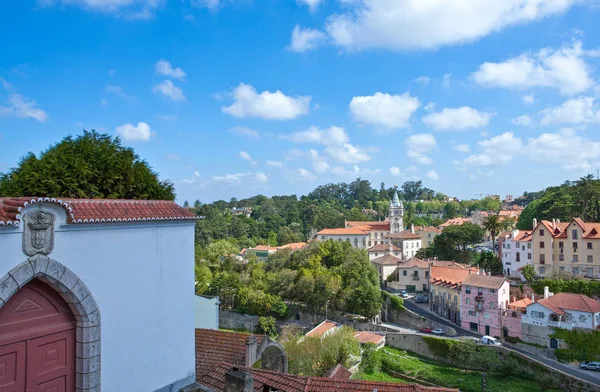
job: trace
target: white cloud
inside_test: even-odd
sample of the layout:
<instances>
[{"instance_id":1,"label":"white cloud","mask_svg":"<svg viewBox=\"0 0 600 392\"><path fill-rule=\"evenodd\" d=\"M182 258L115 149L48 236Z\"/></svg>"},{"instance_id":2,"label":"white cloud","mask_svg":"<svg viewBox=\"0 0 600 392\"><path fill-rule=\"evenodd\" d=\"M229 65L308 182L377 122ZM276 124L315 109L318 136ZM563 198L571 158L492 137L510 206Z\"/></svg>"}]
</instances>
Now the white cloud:
<instances>
[{"instance_id":1,"label":"white cloud","mask_svg":"<svg viewBox=\"0 0 600 392\"><path fill-rule=\"evenodd\" d=\"M221 4L220 0L191 0L191 3L193 6L206 8L210 10L216 10Z\"/></svg>"},{"instance_id":2,"label":"white cloud","mask_svg":"<svg viewBox=\"0 0 600 392\"><path fill-rule=\"evenodd\" d=\"M297 4L301 5L305 5L309 7L310 11L312 12L316 11L316 10L321 2L321 0L296 0Z\"/></svg>"},{"instance_id":3,"label":"white cloud","mask_svg":"<svg viewBox=\"0 0 600 392\"><path fill-rule=\"evenodd\" d=\"M237 127L229 128L228 132L233 134L245 137L255 139L259 138L260 136L259 132L256 131L244 126L235 126Z\"/></svg>"},{"instance_id":4,"label":"white cloud","mask_svg":"<svg viewBox=\"0 0 600 392\"><path fill-rule=\"evenodd\" d=\"M136 125L128 123L117 127L116 130L117 134L125 141L147 141L151 138L152 134L150 127L146 122L140 122Z\"/></svg>"},{"instance_id":5,"label":"white cloud","mask_svg":"<svg viewBox=\"0 0 600 392\"><path fill-rule=\"evenodd\" d=\"M430 78L426 76L422 76L413 80L413 82L418 83L424 85L425 85L429 84L430 80Z\"/></svg>"},{"instance_id":6,"label":"white cloud","mask_svg":"<svg viewBox=\"0 0 600 392\"><path fill-rule=\"evenodd\" d=\"M241 118L250 117L257 117L269 120L289 120L308 113L311 100L311 96L288 96L278 90L274 92L266 91L258 94L253 86L242 83L233 90L234 104L222 107L223 112L233 116Z\"/></svg>"},{"instance_id":7,"label":"white cloud","mask_svg":"<svg viewBox=\"0 0 600 392\"><path fill-rule=\"evenodd\" d=\"M468 144L458 144L454 146L453 145L453 149L459 152L467 153L470 152L470 148Z\"/></svg>"},{"instance_id":8,"label":"white cloud","mask_svg":"<svg viewBox=\"0 0 600 392\"><path fill-rule=\"evenodd\" d=\"M283 165L283 163L281 161L267 160L266 163L268 166L277 167L282 167Z\"/></svg>"},{"instance_id":9,"label":"white cloud","mask_svg":"<svg viewBox=\"0 0 600 392\"><path fill-rule=\"evenodd\" d=\"M530 95L524 95L522 98L524 103L528 105L535 103L535 98L533 94L528 94Z\"/></svg>"},{"instance_id":10,"label":"white cloud","mask_svg":"<svg viewBox=\"0 0 600 392\"><path fill-rule=\"evenodd\" d=\"M123 90L121 86L115 85L107 85L105 89L107 93L108 92L117 95L123 98L128 98L128 94L126 94Z\"/></svg>"},{"instance_id":11,"label":"white cloud","mask_svg":"<svg viewBox=\"0 0 600 392\"><path fill-rule=\"evenodd\" d=\"M533 120L530 115L522 115L512 119L512 123L516 125L524 126L528 126L532 125L534 121Z\"/></svg>"},{"instance_id":12,"label":"white cloud","mask_svg":"<svg viewBox=\"0 0 600 392\"><path fill-rule=\"evenodd\" d=\"M407 157L411 159L413 161L419 164L424 165L428 165L433 163L432 159L426 155L412 150L408 150L406 153Z\"/></svg>"},{"instance_id":13,"label":"white cloud","mask_svg":"<svg viewBox=\"0 0 600 392\"><path fill-rule=\"evenodd\" d=\"M214 182L218 182L230 184L238 184L244 179L257 182L263 184L268 182L268 176L261 172L255 172L257 173L249 172L244 173L239 173L219 175L213 176L212 179Z\"/></svg>"},{"instance_id":14,"label":"white cloud","mask_svg":"<svg viewBox=\"0 0 600 392\"><path fill-rule=\"evenodd\" d=\"M159 120L168 121L174 121L178 119L178 116L176 115L158 115L155 117Z\"/></svg>"},{"instance_id":15,"label":"white cloud","mask_svg":"<svg viewBox=\"0 0 600 392\"><path fill-rule=\"evenodd\" d=\"M401 95L392 95L378 92L371 96L361 96L353 97L349 106L350 110L356 121L365 124L380 126L387 129L396 129L409 127L411 118L415 111L419 108L420 104L419 100L415 97L410 96L408 92Z\"/></svg>"},{"instance_id":16,"label":"white cloud","mask_svg":"<svg viewBox=\"0 0 600 392\"><path fill-rule=\"evenodd\" d=\"M448 74L443 75L443 80L442 84L444 88L448 88L450 87L451 79L452 74L448 73Z\"/></svg>"},{"instance_id":17,"label":"white cloud","mask_svg":"<svg viewBox=\"0 0 600 392\"><path fill-rule=\"evenodd\" d=\"M431 170L426 173L426 175L427 177L433 180L438 180L439 178L439 177L438 173L433 170Z\"/></svg>"},{"instance_id":18,"label":"white cloud","mask_svg":"<svg viewBox=\"0 0 600 392\"><path fill-rule=\"evenodd\" d=\"M145 19L152 15L152 11L156 9L162 2L155 0L38 0L38 4L43 7L51 6L55 4L70 5L78 6L91 11L103 12L117 15L130 19Z\"/></svg>"},{"instance_id":19,"label":"white cloud","mask_svg":"<svg viewBox=\"0 0 600 392\"><path fill-rule=\"evenodd\" d=\"M180 102L186 100L185 96L181 88L175 86L171 80L166 79L159 84L152 87L153 93L159 93L169 98L174 101Z\"/></svg>"},{"instance_id":20,"label":"white cloud","mask_svg":"<svg viewBox=\"0 0 600 392\"><path fill-rule=\"evenodd\" d=\"M187 184L193 184L197 182L201 177L200 173L198 171L194 171L194 172L191 177L191 178L186 179L182 179L181 182Z\"/></svg>"},{"instance_id":21,"label":"white cloud","mask_svg":"<svg viewBox=\"0 0 600 392\"><path fill-rule=\"evenodd\" d=\"M506 132L500 135L495 136L487 140L478 141L478 145L481 153L471 155L464 160L461 164L467 166L488 166L505 164L511 161L514 156L522 152L523 147L523 143L521 139L517 137L511 132Z\"/></svg>"},{"instance_id":22,"label":"white cloud","mask_svg":"<svg viewBox=\"0 0 600 392\"><path fill-rule=\"evenodd\" d=\"M394 50L430 49L451 45L457 45L475 41L492 33L500 31L510 26L529 23L549 16L563 13L575 4L578 0L508 0L504 1L490 0L473 1L469 0L437 1L426 2L410 0L360 0L348 1L344 0L346 12L334 14L327 19L326 30L334 45L349 50L359 50L369 48L382 48Z\"/></svg>"},{"instance_id":23,"label":"white cloud","mask_svg":"<svg viewBox=\"0 0 600 392\"><path fill-rule=\"evenodd\" d=\"M7 91L11 91L13 89L13 85L10 83L5 79L1 77L0 78L0 84L1 84L3 89Z\"/></svg>"},{"instance_id":24,"label":"white cloud","mask_svg":"<svg viewBox=\"0 0 600 392\"><path fill-rule=\"evenodd\" d=\"M349 138L346 132L343 128L334 126L324 129L320 129L312 125L310 128L304 131L297 132L287 135L280 135L280 138L289 140L295 142L313 143L318 144L327 145L344 144L349 142Z\"/></svg>"},{"instance_id":25,"label":"white cloud","mask_svg":"<svg viewBox=\"0 0 600 392\"><path fill-rule=\"evenodd\" d=\"M106 99L102 98L100 104L103 106L105 106L109 104L109 103Z\"/></svg>"},{"instance_id":26,"label":"white cloud","mask_svg":"<svg viewBox=\"0 0 600 392\"><path fill-rule=\"evenodd\" d=\"M556 124L577 124L600 123L600 104L597 102L595 97L585 96L580 96L580 97L567 100L561 105L544 109L539 112L540 122L543 125Z\"/></svg>"},{"instance_id":27,"label":"white cloud","mask_svg":"<svg viewBox=\"0 0 600 392\"><path fill-rule=\"evenodd\" d=\"M316 176L311 172L303 168L299 168L298 170L298 174L300 177L300 178L308 180L312 180L316 179Z\"/></svg>"},{"instance_id":28,"label":"white cloud","mask_svg":"<svg viewBox=\"0 0 600 392\"><path fill-rule=\"evenodd\" d=\"M593 86L594 82L590 76L591 69L584 59L586 53L581 46L581 42L575 41L569 46L564 46L558 49L545 48L535 53L526 53L499 63L486 62L480 66L478 70L470 76L481 86L490 87L498 87L516 89L525 89L535 87L555 88L565 95L571 95L583 92Z\"/></svg>"},{"instance_id":29,"label":"white cloud","mask_svg":"<svg viewBox=\"0 0 600 392\"><path fill-rule=\"evenodd\" d=\"M426 134L415 134L410 136L405 140L405 144L408 149L413 150L419 152L427 152L433 150L437 145L436 139L435 139L434 135L428 133Z\"/></svg>"},{"instance_id":30,"label":"white cloud","mask_svg":"<svg viewBox=\"0 0 600 392\"><path fill-rule=\"evenodd\" d=\"M161 59L155 65L155 72L160 75L175 79L182 79L186 77L185 73L182 69L178 67L174 68L172 66L168 61Z\"/></svg>"},{"instance_id":31,"label":"white cloud","mask_svg":"<svg viewBox=\"0 0 600 392\"><path fill-rule=\"evenodd\" d=\"M452 130L464 130L480 128L487 126L494 113L481 112L468 106L463 106L458 108L445 108L440 112L429 114L423 118L423 122L428 126L435 130L441 131Z\"/></svg>"},{"instance_id":32,"label":"white cloud","mask_svg":"<svg viewBox=\"0 0 600 392\"><path fill-rule=\"evenodd\" d=\"M292 32L291 42L288 49L295 52L303 52L315 49L325 40L325 34L317 29L305 28L298 26L296 26Z\"/></svg>"},{"instance_id":33,"label":"white cloud","mask_svg":"<svg viewBox=\"0 0 600 392\"><path fill-rule=\"evenodd\" d=\"M334 160L341 163L351 164L369 161L371 158L366 149L347 143L340 145L333 145L329 146L325 149L325 153Z\"/></svg>"},{"instance_id":34,"label":"white cloud","mask_svg":"<svg viewBox=\"0 0 600 392\"><path fill-rule=\"evenodd\" d=\"M396 167L391 167L389 170L392 175L395 176L399 176L401 175L401 171L400 168Z\"/></svg>"},{"instance_id":35,"label":"white cloud","mask_svg":"<svg viewBox=\"0 0 600 392\"><path fill-rule=\"evenodd\" d=\"M430 102L426 105L425 105L423 109L428 112L431 112L435 110L436 106L436 104L432 102Z\"/></svg>"},{"instance_id":36,"label":"white cloud","mask_svg":"<svg viewBox=\"0 0 600 392\"><path fill-rule=\"evenodd\" d=\"M10 94L8 98L8 106L4 106L0 105L0 117L7 116L21 118L32 118L42 123L46 121L48 115L43 110L39 108L35 100L28 100L19 94Z\"/></svg>"},{"instance_id":37,"label":"white cloud","mask_svg":"<svg viewBox=\"0 0 600 392\"><path fill-rule=\"evenodd\" d=\"M251 156L248 152L244 151L240 151L239 155L241 156L239 157L247 161L252 162L253 162L253 160Z\"/></svg>"},{"instance_id":38,"label":"white cloud","mask_svg":"<svg viewBox=\"0 0 600 392\"><path fill-rule=\"evenodd\" d=\"M586 139L578 135L574 129L568 128L564 128L554 133L543 133L537 137L529 140L527 147L527 151L534 151L534 154L529 154L530 158L535 161L541 161L554 163L558 163L564 170L574 172L589 172L592 168L597 167L600 159L600 142Z\"/></svg>"}]
</instances>

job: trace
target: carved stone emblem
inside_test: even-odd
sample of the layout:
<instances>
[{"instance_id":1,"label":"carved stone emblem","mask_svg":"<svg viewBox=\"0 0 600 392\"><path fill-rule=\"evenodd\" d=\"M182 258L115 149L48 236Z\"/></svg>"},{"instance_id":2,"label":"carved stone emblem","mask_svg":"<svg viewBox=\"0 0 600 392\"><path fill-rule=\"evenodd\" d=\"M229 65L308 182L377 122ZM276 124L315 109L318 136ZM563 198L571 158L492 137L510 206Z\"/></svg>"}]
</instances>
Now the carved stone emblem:
<instances>
[{"instance_id":1,"label":"carved stone emblem","mask_svg":"<svg viewBox=\"0 0 600 392\"><path fill-rule=\"evenodd\" d=\"M54 228L55 216L49 213L41 211L37 211L26 214L23 219L24 223L23 246L23 250L26 255L31 256L38 254L47 255L52 252L54 244Z\"/></svg>"}]
</instances>

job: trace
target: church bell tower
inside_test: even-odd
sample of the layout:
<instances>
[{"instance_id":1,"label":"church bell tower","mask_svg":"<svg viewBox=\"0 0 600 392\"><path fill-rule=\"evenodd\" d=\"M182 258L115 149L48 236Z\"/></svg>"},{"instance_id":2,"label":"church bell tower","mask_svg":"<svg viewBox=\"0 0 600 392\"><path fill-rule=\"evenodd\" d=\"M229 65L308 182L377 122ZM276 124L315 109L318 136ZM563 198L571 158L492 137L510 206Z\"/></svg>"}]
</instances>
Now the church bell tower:
<instances>
[{"instance_id":1,"label":"church bell tower","mask_svg":"<svg viewBox=\"0 0 600 392\"><path fill-rule=\"evenodd\" d=\"M390 231L392 233L398 233L404 230L403 219L404 210L403 205L399 198L397 190L397 186L394 186L394 192L392 201L390 203L389 209Z\"/></svg>"}]
</instances>

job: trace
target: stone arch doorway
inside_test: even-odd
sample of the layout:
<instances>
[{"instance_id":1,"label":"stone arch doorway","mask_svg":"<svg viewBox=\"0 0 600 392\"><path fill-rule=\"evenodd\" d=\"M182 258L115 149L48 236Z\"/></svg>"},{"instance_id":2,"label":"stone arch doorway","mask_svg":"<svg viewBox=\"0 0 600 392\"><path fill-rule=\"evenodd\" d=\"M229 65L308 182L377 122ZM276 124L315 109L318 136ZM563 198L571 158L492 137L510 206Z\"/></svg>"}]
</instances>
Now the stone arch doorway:
<instances>
[{"instance_id":1,"label":"stone arch doorway","mask_svg":"<svg viewBox=\"0 0 600 392\"><path fill-rule=\"evenodd\" d=\"M0 310L0 328L3 332L0 342L0 369L4 369L0 376L0 390L29 391L59 391L71 392L75 390L75 317L62 297L46 284L39 280L35 279L21 288Z\"/></svg>"},{"instance_id":2,"label":"stone arch doorway","mask_svg":"<svg viewBox=\"0 0 600 392\"><path fill-rule=\"evenodd\" d=\"M55 355L59 360L61 352L67 353L69 343L65 340L71 339L70 333L74 334L72 341L75 351L75 362L73 385L72 389L65 389L60 386L49 385L47 389L28 389L42 392L49 391L88 391L101 392L100 348L101 336L100 312L94 298L83 281L62 264L43 255L35 255L13 268L10 272L0 279L0 314L15 312L13 306L36 307L30 302L19 302L19 298L34 296L35 298L26 298L33 302L40 301L53 306L56 313L62 316L56 316L57 325L51 327L63 331L65 342L64 349L57 348L46 356L51 362ZM27 364L22 360L16 363L19 369L28 369ZM10 388L7 390L20 392L27 390L23 388ZM0 359L2 355L2 349L6 348L0 339ZM49 302L45 301L28 290L33 290ZM70 322L74 329L65 328ZM0 389L3 381L0 374ZM29 333L39 334L40 330ZM15 351L15 347L8 349Z\"/></svg>"},{"instance_id":3,"label":"stone arch doorway","mask_svg":"<svg viewBox=\"0 0 600 392\"><path fill-rule=\"evenodd\" d=\"M558 349L559 347L558 340L555 338L551 338L550 341L550 348L554 349Z\"/></svg>"}]
</instances>

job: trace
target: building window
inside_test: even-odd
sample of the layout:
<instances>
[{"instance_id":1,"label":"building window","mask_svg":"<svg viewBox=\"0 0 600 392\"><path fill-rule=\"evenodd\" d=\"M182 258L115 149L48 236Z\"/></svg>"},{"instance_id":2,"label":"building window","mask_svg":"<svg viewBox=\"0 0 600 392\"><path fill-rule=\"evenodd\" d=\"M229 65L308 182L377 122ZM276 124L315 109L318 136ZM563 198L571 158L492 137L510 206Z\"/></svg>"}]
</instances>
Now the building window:
<instances>
[{"instance_id":1,"label":"building window","mask_svg":"<svg viewBox=\"0 0 600 392\"><path fill-rule=\"evenodd\" d=\"M468 313L469 316L476 316L476 312L473 310L469 310Z\"/></svg>"},{"instance_id":2,"label":"building window","mask_svg":"<svg viewBox=\"0 0 600 392\"><path fill-rule=\"evenodd\" d=\"M593 249L592 242L587 242L587 249Z\"/></svg>"},{"instance_id":3,"label":"building window","mask_svg":"<svg viewBox=\"0 0 600 392\"><path fill-rule=\"evenodd\" d=\"M540 236L544 236L544 231L545 233L544 229L540 229L539 234Z\"/></svg>"},{"instance_id":4,"label":"building window","mask_svg":"<svg viewBox=\"0 0 600 392\"><path fill-rule=\"evenodd\" d=\"M376 231L374 237L376 239L378 239L378 234Z\"/></svg>"},{"instance_id":5,"label":"building window","mask_svg":"<svg viewBox=\"0 0 600 392\"><path fill-rule=\"evenodd\" d=\"M471 294L471 289L470 287L466 287L466 291L465 289L466 294Z\"/></svg>"},{"instance_id":6,"label":"building window","mask_svg":"<svg viewBox=\"0 0 600 392\"><path fill-rule=\"evenodd\" d=\"M559 261L564 261L564 254L559 254Z\"/></svg>"},{"instance_id":7,"label":"building window","mask_svg":"<svg viewBox=\"0 0 600 392\"><path fill-rule=\"evenodd\" d=\"M375 253L375 257L378 257L378 253Z\"/></svg>"},{"instance_id":8,"label":"building window","mask_svg":"<svg viewBox=\"0 0 600 392\"><path fill-rule=\"evenodd\" d=\"M593 277L593 268L587 268L587 276L589 277Z\"/></svg>"},{"instance_id":9,"label":"building window","mask_svg":"<svg viewBox=\"0 0 600 392\"><path fill-rule=\"evenodd\" d=\"M465 302L468 306L469 304L470 306L471 300L470 298L466 298L465 301Z\"/></svg>"},{"instance_id":10,"label":"building window","mask_svg":"<svg viewBox=\"0 0 600 392\"><path fill-rule=\"evenodd\" d=\"M446 294L444 291L443 296L443 298L446 299Z\"/></svg>"},{"instance_id":11,"label":"building window","mask_svg":"<svg viewBox=\"0 0 600 392\"><path fill-rule=\"evenodd\" d=\"M576 249L577 249L578 245L577 246L577 242L573 242L573 248Z\"/></svg>"},{"instance_id":12,"label":"building window","mask_svg":"<svg viewBox=\"0 0 600 392\"><path fill-rule=\"evenodd\" d=\"M545 263L545 254L540 254L540 263L543 264Z\"/></svg>"},{"instance_id":13,"label":"building window","mask_svg":"<svg viewBox=\"0 0 600 392\"><path fill-rule=\"evenodd\" d=\"M589 263L593 263L593 257L592 255L588 255L587 258L587 262Z\"/></svg>"},{"instance_id":14,"label":"building window","mask_svg":"<svg viewBox=\"0 0 600 392\"><path fill-rule=\"evenodd\" d=\"M324 240L327 238L324 236L322 236L321 239Z\"/></svg>"},{"instance_id":15,"label":"building window","mask_svg":"<svg viewBox=\"0 0 600 392\"><path fill-rule=\"evenodd\" d=\"M578 255L573 255L573 262L577 262L579 261L578 259Z\"/></svg>"},{"instance_id":16,"label":"building window","mask_svg":"<svg viewBox=\"0 0 600 392\"><path fill-rule=\"evenodd\" d=\"M544 319L545 317L545 313L543 312L535 311L531 311L531 317L533 318Z\"/></svg>"},{"instance_id":17,"label":"building window","mask_svg":"<svg viewBox=\"0 0 600 392\"><path fill-rule=\"evenodd\" d=\"M572 232L572 239L578 239L578 231L577 229L573 229Z\"/></svg>"},{"instance_id":18,"label":"building window","mask_svg":"<svg viewBox=\"0 0 600 392\"><path fill-rule=\"evenodd\" d=\"M484 314L484 319L488 319L489 321L490 317L490 313L486 312Z\"/></svg>"},{"instance_id":19,"label":"building window","mask_svg":"<svg viewBox=\"0 0 600 392\"><path fill-rule=\"evenodd\" d=\"M587 320L586 319L585 315L580 315L579 318L579 322L583 323Z\"/></svg>"},{"instance_id":20,"label":"building window","mask_svg":"<svg viewBox=\"0 0 600 392\"><path fill-rule=\"evenodd\" d=\"M562 273L565 271L565 267L561 267L563 266L559 267L559 272Z\"/></svg>"},{"instance_id":21,"label":"building window","mask_svg":"<svg viewBox=\"0 0 600 392\"><path fill-rule=\"evenodd\" d=\"M532 259L532 253L528 253L528 258L527 256L528 260L530 260Z\"/></svg>"},{"instance_id":22,"label":"building window","mask_svg":"<svg viewBox=\"0 0 600 392\"><path fill-rule=\"evenodd\" d=\"M545 246L544 247L544 242L542 241L540 241L540 248L544 248Z\"/></svg>"},{"instance_id":23,"label":"building window","mask_svg":"<svg viewBox=\"0 0 600 392\"><path fill-rule=\"evenodd\" d=\"M403 276L407 276L407 271L405 270L403 270Z\"/></svg>"},{"instance_id":24,"label":"building window","mask_svg":"<svg viewBox=\"0 0 600 392\"><path fill-rule=\"evenodd\" d=\"M516 253L516 261L519 262L520 262L520 253Z\"/></svg>"},{"instance_id":25,"label":"building window","mask_svg":"<svg viewBox=\"0 0 600 392\"><path fill-rule=\"evenodd\" d=\"M530 249L531 249L531 242L528 242L527 244L527 248Z\"/></svg>"},{"instance_id":26,"label":"building window","mask_svg":"<svg viewBox=\"0 0 600 392\"><path fill-rule=\"evenodd\" d=\"M368 243L369 248L370 247L372 246L372 242L370 240Z\"/></svg>"},{"instance_id":27,"label":"building window","mask_svg":"<svg viewBox=\"0 0 600 392\"><path fill-rule=\"evenodd\" d=\"M429 271L425 271L425 277L428 278L429 278Z\"/></svg>"},{"instance_id":28,"label":"building window","mask_svg":"<svg viewBox=\"0 0 600 392\"><path fill-rule=\"evenodd\" d=\"M544 273L545 275L545 267L539 267L539 274L543 275Z\"/></svg>"},{"instance_id":29,"label":"building window","mask_svg":"<svg viewBox=\"0 0 600 392\"><path fill-rule=\"evenodd\" d=\"M579 268L575 267L572 270L572 274L575 275L579 275Z\"/></svg>"},{"instance_id":30,"label":"building window","mask_svg":"<svg viewBox=\"0 0 600 392\"><path fill-rule=\"evenodd\" d=\"M457 295L454 295L454 302L457 303Z\"/></svg>"},{"instance_id":31,"label":"building window","mask_svg":"<svg viewBox=\"0 0 600 392\"><path fill-rule=\"evenodd\" d=\"M559 248L563 248L564 246L564 244L561 240L559 243Z\"/></svg>"},{"instance_id":32,"label":"building window","mask_svg":"<svg viewBox=\"0 0 600 392\"><path fill-rule=\"evenodd\" d=\"M495 289L489 289L489 293L495 293Z\"/></svg>"}]
</instances>

